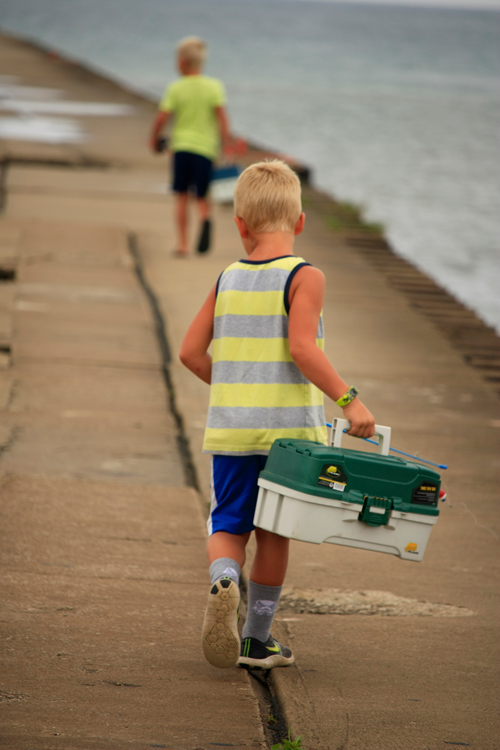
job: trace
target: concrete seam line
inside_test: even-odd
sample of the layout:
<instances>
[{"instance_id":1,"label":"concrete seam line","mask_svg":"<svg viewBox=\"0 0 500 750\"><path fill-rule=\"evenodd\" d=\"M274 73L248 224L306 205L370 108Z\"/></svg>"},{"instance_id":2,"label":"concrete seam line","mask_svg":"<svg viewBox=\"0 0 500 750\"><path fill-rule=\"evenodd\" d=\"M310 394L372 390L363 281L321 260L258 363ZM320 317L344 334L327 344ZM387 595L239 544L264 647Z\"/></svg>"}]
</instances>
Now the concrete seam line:
<instances>
[{"instance_id":1,"label":"concrete seam line","mask_svg":"<svg viewBox=\"0 0 500 750\"><path fill-rule=\"evenodd\" d=\"M7 180L8 172L10 161L9 157L4 157L0 162L0 214L4 212L6 207L7 193Z\"/></svg>"},{"instance_id":2,"label":"concrete seam line","mask_svg":"<svg viewBox=\"0 0 500 750\"><path fill-rule=\"evenodd\" d=\"M184 466L187 484L196 489L201 499L196 468L192 455L188 438L185 432L183 418L177 406L175 391L170 371L170 364L172 360L172 354L166 331L165 320L156 295L146 277L137 234L130 231L127 235L129 251L133 260L136 275L149 303L154 320L156 336L160 350L162 362L162 369L169 398L169 405L178 430L178 443ZM248 672L248 679L253 691L259 709L263 734L269 747L284 738L286 724L278 695L271 687L269 672L264 674L260 679ZM242 601L246 604L247 582L246 576L242 573L240 588ZM278 721L275 729L268 724L268 714L272 711ZM260 686L255 684L256 679Z\"/></svg>"},{"instance_id":3,"label":"concrete seam line","mask_svg":"<svg viewBox=\"0 0 500 750\"><path fill-rule=\"evenodd\" d=\"M19 426L13 426L8 436L4 442L0 444L0 456L4 453L8 452L13 446L22 433L23 429ZM4 478L10 476L8 473L4 475Z\"/></svg>"},{"instance_id":4,"label":"concrete seam line","mask_svg":"<svg viewBox=\"0 0 500 750\"><path fill-rule=\"evenodd\" d=\"M160 352L162 364L162 371L168 396L170 410L175 422L177 430L177 443L183 466L187 486L192 487L200 494L198 477L195 464L192 455L189 440L186 434L183 417L178 408L170 367L172 360L171 350L166 332L165 321L157 298L145 275L137 237L136 233L130 232L127 235L128 248L134 263L134 270L139 283L145 294L151 310L155 326L155 333Z\"/></svg>"},{"instance_id":5,"label":"concrete seam line","mask_svg":"<svg viewBox=\"0 0 500 750\"><path fill-rule=\"evenodd\" d=\"M63 159L38 157L21 157L11 156L7 154L0 161L0 214L5 211L8 193L7 184L8 170L11 165L38 166L42 166L58 168L79 169L87 169L91 168L104 170L109 168L110 164L89 158L84 155L76 160Z\"/></svg>"}]
</instances>

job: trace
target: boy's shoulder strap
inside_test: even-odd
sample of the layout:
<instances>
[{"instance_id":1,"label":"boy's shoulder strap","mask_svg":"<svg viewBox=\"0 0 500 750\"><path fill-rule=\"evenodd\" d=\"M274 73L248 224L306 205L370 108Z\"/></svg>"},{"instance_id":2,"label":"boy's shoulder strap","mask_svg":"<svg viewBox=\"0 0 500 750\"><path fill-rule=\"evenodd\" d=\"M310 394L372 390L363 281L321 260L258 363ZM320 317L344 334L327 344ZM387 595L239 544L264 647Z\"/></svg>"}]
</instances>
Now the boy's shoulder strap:
<instances>
[{"instance_id":1,"label":"boy's shoulder strap","mask_svg":"<svg viewBox=\"0 0 500 750\"><path fill-rule=\"evenodd\" d=\"M217 280L215 293L217 298L219 290L221 280L225 273L237 267L238 267L239 261L235 261L224 269L220 274Z\"/></svg>"},{"instance_id":2,"label":"boy's shoulder strap","mask_svg":"<svg viewBox=\"0 0 500 750\"><path fill-rule=\"evenodd\" d=\"M222 271L219 276L216 283L215 293L216 299L218 295L220 282L222 277L224 273L224 271Z\"/></svg>"},{"instance_id":3,"label":"boy's shoulder strap","mask_svg":"<svg viewBox=\"0 0 500 750\"><path fill-rule=\"evenodd\" d=\"M295 276L300 269L306 266L311 266L311 264L301 259L298 259L300 262L291 270L287 279L284 291L284 301L285 309L288 316L290 308L289 296L289 292L291 284Z\"/></svg>"}]
</instances>

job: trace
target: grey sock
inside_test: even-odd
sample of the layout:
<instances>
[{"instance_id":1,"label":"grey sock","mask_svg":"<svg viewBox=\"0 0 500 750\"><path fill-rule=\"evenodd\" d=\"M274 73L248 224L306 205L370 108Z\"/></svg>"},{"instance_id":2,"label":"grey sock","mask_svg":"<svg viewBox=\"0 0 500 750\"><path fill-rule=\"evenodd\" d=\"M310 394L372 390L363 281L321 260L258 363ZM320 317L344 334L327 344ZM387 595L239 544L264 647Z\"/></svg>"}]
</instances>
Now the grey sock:
<instances>
[{"instance_id":1,"label":"grey sock","mask_svg":"<svg viewBox=\"0 0 500 750\"><path fill-rule=\"evenodd\" d=\"M248 585L248 608L247 617L242 634L243 638L251 637L255 638L264 643L268 640L273 619L275 614L282 590L282 586L274 587L261 585L249 580Z\"/></svg>"},{"instance_id":2,"label":"grey sock","mask_svg":"<svg viewBox=\"0 0 500 750\"><path fill-rule=\"evenodd\" d=\"M211 582L212 584L222 578L229 578L239 585L239 578L241 571L239 564L231 558L222 557L217 559L212 562L209 569Z\"/></svg>"}]
</instances>

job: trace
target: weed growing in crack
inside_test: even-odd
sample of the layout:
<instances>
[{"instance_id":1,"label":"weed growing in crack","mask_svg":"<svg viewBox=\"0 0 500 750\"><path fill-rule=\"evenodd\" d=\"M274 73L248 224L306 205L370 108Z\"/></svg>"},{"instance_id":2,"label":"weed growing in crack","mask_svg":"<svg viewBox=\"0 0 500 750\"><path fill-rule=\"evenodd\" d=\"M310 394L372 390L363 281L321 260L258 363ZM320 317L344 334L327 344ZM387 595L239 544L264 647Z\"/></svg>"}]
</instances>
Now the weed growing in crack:
<instances>
[{"instance_id":1,"label":"weed growing in crack","mask_svg":"<svg viewBox=\"0 0 500 750\"><path fill-rule=\"evenodd\" d=\"M302 735L298 737L294 740L291 739L291 730L289 727L288 734L288 738L283 740L278 744L272 745L271 750L302 750Z\"/></svg>"}]
</instances>

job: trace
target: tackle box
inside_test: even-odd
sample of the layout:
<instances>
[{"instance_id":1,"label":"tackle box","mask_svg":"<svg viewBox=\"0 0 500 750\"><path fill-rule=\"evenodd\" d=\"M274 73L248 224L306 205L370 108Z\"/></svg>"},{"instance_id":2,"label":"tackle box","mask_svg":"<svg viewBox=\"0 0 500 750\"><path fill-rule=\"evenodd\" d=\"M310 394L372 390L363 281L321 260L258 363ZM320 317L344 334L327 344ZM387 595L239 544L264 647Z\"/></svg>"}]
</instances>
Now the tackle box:
<instances>
[{"instance_id":1,"label":"tackle box","mask_svg":"<svg viewBox=\"0 0 500 750\"><path fill-rule=\"evenodd\" d=\"M437 522L440 475L426 466L388 455L391 428L377 425L378 454L341 448L343 429L349 429L350 423L342 418L333 421L331 446L305 440L277 439L272 446L264 469L259 476L259 492L254 521L256 526L289 538L317 544L324 542L392 554L407 560L421 561L433 526Z\"/></svg>"}]
</instances>

